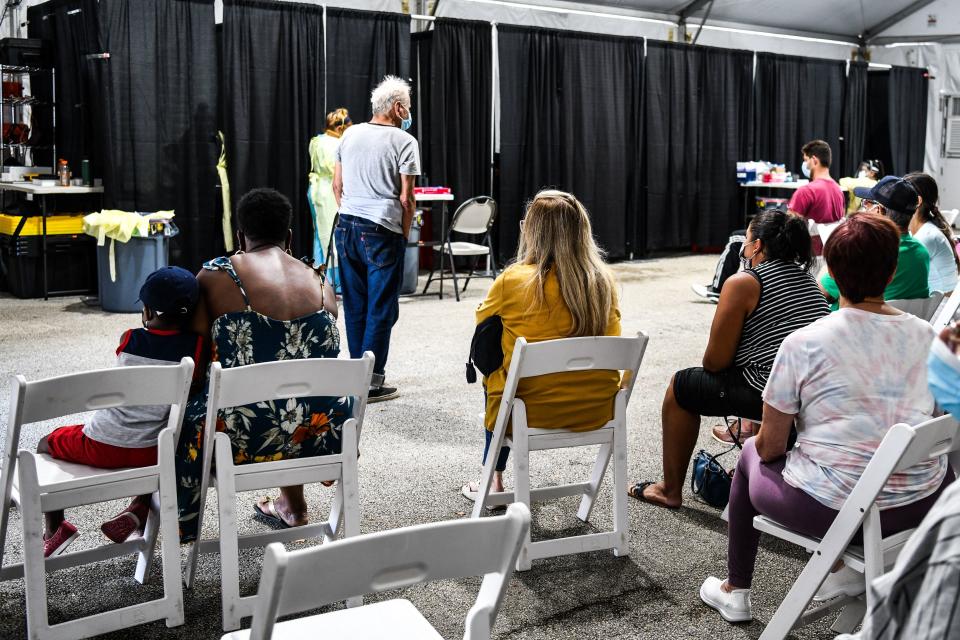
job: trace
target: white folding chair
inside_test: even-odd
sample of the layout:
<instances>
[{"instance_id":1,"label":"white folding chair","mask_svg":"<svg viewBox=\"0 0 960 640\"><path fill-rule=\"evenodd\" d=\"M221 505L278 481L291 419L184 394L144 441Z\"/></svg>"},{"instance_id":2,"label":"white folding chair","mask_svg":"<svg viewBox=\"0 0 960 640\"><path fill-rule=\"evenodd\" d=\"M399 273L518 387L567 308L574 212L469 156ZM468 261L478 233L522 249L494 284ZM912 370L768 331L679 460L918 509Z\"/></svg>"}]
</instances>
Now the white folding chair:
<instances>
[{"instance_id":1,"label":"white folding chair","mask_svg":"<svg viewBox=\"0 0 960 640\"><path fill-rule=\"evenodd\" d=\"M210 369L206 424L203 436L201 489L196 541L190 550L186 575L186 586L192 588L199 554L220 550L223 629L227 631L240 628L241 618L252 614L255 596L241 597L239 593L239 549L264 546L269 543L321 537L330 542L341 530L345 538L358 535L360 522L357 461L359 437L374 365L374 355L368 351L359 359L304 359L273 362L224 369L215 361ZM342 427L340 454L235 465L231 441L225 433L215 433L218 410L267 401L318 396L355 397L354 414ZM329 518L325 522L242 536L237 531L236 494L242 492L335 480L337 487ZM212 481L218 492L219 538L201 540L206 493ZM214 442L216 452L216 470L210 468L214 453L208 444Z\"/></svg>"},{"instance_id":2,"label":"white folding chair","mask_svg":"<svg viewBox=\"0 0 960 640\"><path fill-rule=\"evenodd\" d=\"M949 226L952 228L960 215L960 209L953 208L955 209L941 210L941 213Z\"/></svg>"},{"instance_id":3,"label":"white folding chair","mask_svg":"<svg viewBox=\"0 0 960 640\"><path fill-rule=\"evenodd\" d=\"M496 202L490 196L478 196L465 201L454 214L451 225L447 232L447 237L442 239L442 244L434 247L437 252L443 251L450 255L450 264L456 299L459 301L459 292L455 262L455 257L469 257L475 259L481 256L486 256L486 270L477 273L472 265L462 290L465 291L471 278L475 277L496 278L498 273L493 250L491 229L496 218L497 208ZM483 235L482 244L466 241L455 241L451 238L453 233L473 235ZM423 291L424 294L433 280L434 269L431 270Z\"/></svg>"},{"instance_id":4,"label":"white folding chair","mask_svg":"<svg viewBox=\"0 0 960 640\"><path fill-rule=\"evenodd\" d=\"M795 532L764 516L754 517L754 527L760 531L805 548L812 556L761 635L761 640L779 640L786 637L795 627L807 624L838 610L842 610L832 628L835 632L851 632L862 620L864 613L873 607L872 596L868 589L865 604L863 598L841 598L805 611L812 598L837 561L841 558L847 566L864 573L867 585L894 565L897 556L913 530L904 531L883 538L880 526L880 512L875 501L892 474L902 471L922 461L946 454L953 454L951 461L956 469L956 451L960 450L960 425L948 414L913 427L899 423L889 430L823 539L810 538ZM849 543L862 525L863 529L863 546L853 546Z\"/></svg>"},{"instance_id":5,"label":"white folding chair","mask_svg":"<svg viewBox=\"0 0 960 640\"><path fill-rule=\"evenodd\" d=\"M929 322L931 322L937 313L944 298L943 292L933 292L926 298L895 300L887 301L887 304L904 312L909 313Z\"/></svg>"},{"instance_id":6,"label":"white folding chair","mask_svg":"<svg viewBox=\"0 0 960 640\"><path fill-rule=\"evenodd\" d=\"M271 544L267 549L251 629L224 635L222 640L251 640L321 638L365 639L392 638L443 639L409 600L397 599L276 623L276 617L306 611L353 596L402 588L429 581L484 575L476 602L467 615L464 634L464 640L488 640L506 591L515 561L530 523L530 512L524 504L512 504L504 516L479 520L467 519L426 524L360 536L309 549L287 552L280 544Z\"/></svg>"},{"instance_id":7,"label":"white folding chair","mask_svg":"<svg viewBox=\"0 0 960 640\"><path fill-rule=\"evenodd\" d=\"M25 578L28 638L48 640L87 637L163 619L170 628L184 623L178 531L174 454L194 370L193 360L185 357L179 365L118 367L27 382L23 376L13 377L3 465L0 475L3 496L0 514L0 561L2 580ZM158 440L158 464L146 467L109 470L61 461L49 456L18 448L23 425L94 410L145 405L171 405L168 421ZM134 577L140 584L147 582L160 527L163 531L162 543L163 598L53 625L49 624L46 576L50 572L136 553L139 557ZM44 559L43 553L44 512L154 493L144 535L119 544L110 544ZM10 508L15 505L21 510L23 533L23 563L3 565L2 560Z\"/></svg>"},{"instance_id":8,"label":"white folding chair","mask_svg":"<svg viewBox=\"0 0 960 640\"><path fill-rule=\"evenodd\" d=\"M960 307L960 281L951 295L944 298L932 321L933 327L938 333L953 321Z\"/></svg>"},{"instance_id":9,"label":"white folding chair","mask_svg":"<svg viewBox=\"0 0 960 640\"><path fill-rule=\"evenodd\" d=\"M819 236L823 245L825 245L830 236L836 228L837 228L845 221L841 220L833 223L822 223L815 225L817 233Z\"/></svg>"},{"instance_id":10,"label":"white folding chair","mask_svg":"<svg viewBox=\"0 0 960 640\"><path fill-rule=\"evenodd\" d=\"M560 339L529 344L521 336L516 342L489 451L471 517L479 518L485 506L520 502L529 506L532 501L544 501L571 495L582 495L577 517L584 522L588 521L609 462L613 458L613 508L614 526L612 531L533 542L528 531L524 537L524 544L517 561L517 569L521 572L530 568L531 560L611 548L617 556L629 556L629 534L627 516L627 464L626 411L648 340L648 336L640 331L636 337L591 337ZM624 383L614 398L614 418L598 430L575 432L565 429L532 429L528 427L524 401L515 396L520 379L555 373L586 370L616 370L625 372ZM530 488L529 455L531 451L585 446L601 445L589 481L542 488ZM491 492L496 461L503 445L512 446L515 492ZM507 422L512 422L512 439L506 437Z\"/></svg>"}]
</instances>

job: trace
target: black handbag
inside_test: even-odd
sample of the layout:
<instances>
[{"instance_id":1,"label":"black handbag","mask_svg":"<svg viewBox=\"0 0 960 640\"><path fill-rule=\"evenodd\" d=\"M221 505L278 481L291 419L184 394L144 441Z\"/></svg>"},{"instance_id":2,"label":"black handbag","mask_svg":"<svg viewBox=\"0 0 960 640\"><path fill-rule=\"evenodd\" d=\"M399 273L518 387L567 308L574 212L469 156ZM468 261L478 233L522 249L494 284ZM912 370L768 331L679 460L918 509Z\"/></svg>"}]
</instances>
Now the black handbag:
<instances>
[{"instance_id":1,"label":"black handbag","mask_svg":"<svg viewBox=\"0 0 960 640\"><path fill-rule=\"evenodd\" d=\"M475 383L477 379L476 368L485 376L488 376L502 366L504 357L502 346L502 334L503 328L501 316L493 315L481 322L476 327L471 343L468 361L466 365L466 377L467 383Z\"/></svg>"},{"instance_id":2,"label":"black handbag","mask_svg":"<svg viewBox=\"0 0 960 640\"><path fill-rule=\"evenodd\" d=\"M732 479L732 472L728 472L718 460L721 457L742 446L740 439L741 433L741 419L736 420L737 430L735 435L731 427L731 422L725 419L728 431L733 439L735 444L725 451L718 454L710 454L703 449L699 450L694 459L694 466L691 478L691 491L712 506L722 509L728 505Z\"/></svg>"}]
</instances>

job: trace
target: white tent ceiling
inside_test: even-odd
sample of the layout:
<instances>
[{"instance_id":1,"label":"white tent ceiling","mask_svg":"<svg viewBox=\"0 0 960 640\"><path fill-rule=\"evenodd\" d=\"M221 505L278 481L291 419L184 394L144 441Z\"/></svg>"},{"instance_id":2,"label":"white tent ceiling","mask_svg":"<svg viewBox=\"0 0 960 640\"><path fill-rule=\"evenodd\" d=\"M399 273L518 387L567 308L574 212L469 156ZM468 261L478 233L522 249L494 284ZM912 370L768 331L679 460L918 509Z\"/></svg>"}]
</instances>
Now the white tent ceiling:
<instances>
[{"instance_id":1,"label":"white tent ceiling","mask_svg":"<svg viewBox=\"0 0 960 640\"><path fill-rule=\"evenodd\" d=\"M777 0L691 0L683 5L670 0L593 0L590 4L618 7L684 16L691 22L699 23L708 10L711 21L736 23L811 33L817 33L854 40L862 34L875 35L896 22L932 4L931 0L808 0L801 2Z\"/></svg>"},{"instance_id":2,"label":"white tent ceiling","mask_svg":"<svg viewBox=\"0 0 960 640\"><path fill-rule=\"evenodd\" d=\"M708 25L724 25L767 29L779 32L795 33L854 43L877 44L895 39L943 41L952 37L960 38L960 3L956 0L807 0L801 2L791 0L590 0L575 4L580 8L647 16L677 23L685 20L689 29L695 29L706 16ZM546 0L504 0L501 4L516 7L527 5L571 7L569 2ZM438 13L453 16L454 12L444 11L444 3L454 4L447 0L437 0ZM936 16L932 23L929 16Z\"/></svg>"}]
</instances>

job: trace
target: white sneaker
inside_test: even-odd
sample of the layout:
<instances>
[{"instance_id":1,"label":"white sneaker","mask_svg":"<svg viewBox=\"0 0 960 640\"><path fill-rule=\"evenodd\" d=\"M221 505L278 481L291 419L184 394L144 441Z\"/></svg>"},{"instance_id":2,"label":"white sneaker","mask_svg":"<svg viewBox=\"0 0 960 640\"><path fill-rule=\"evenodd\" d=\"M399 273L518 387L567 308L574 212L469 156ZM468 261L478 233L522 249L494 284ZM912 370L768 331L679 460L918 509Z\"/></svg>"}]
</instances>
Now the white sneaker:
<instances>
[{"instance_id":1,"label":"white sneaker","mask_svg":"<svg viewBox=\"0 0 960 640\"><path fill-rule=\"evenodd\" d=\"M711 285L705 285L693 283L690 285L693 292L699 296L713 302L717 302L719 298L719 292L714 289Z\"/></svg>"},{"instance_id":2,"label":"white sneaker","mask_svg":"<svg viewBox=\"0 0 960 640\"><path fill-rule=\"evenodd\" d=\"M700 597L705 604L717 610L724 619L729 622L746 622L752 620L751 589L736 589L731 592L725 592L722 588L723 581L718 578L711 576L706 579L700 589Z\"/></svg>"},{"instance_id":3,"label":"white sneaker","mask_svg":"<svg viewBox=\"0 0 960 640\"><path fill-rule=\"evenodd\" d=\"M847 566L843 566L840 570L829 574L813 598L817 602L822 602L840 596L854 597L863 594L866 589L864 575Z\"/></svg>"}]
</instances>

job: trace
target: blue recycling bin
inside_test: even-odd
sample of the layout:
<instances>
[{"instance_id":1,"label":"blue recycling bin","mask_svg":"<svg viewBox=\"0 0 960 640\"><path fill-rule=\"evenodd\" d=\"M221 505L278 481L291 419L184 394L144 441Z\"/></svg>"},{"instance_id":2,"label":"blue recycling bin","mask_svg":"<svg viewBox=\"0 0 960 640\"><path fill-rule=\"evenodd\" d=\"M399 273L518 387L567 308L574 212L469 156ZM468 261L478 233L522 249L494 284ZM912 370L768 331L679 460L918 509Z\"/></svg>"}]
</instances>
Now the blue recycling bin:
<instances>
[{"instance_id":1,"label":"blue recycling bin","mask_svg":"<svg viewBox=\"0 0 960 640\"><path fill-rule=\"evenodd\" d=\"M142 305L138 301L140 288L148 275L158 269L168 266L169 237L161 233L145 237L133 237L126 243L107 239L105 245L97 248L98 279L100 304L104 311L123 313L140 312ZM114 254L116 279L111 279L110 260L110 243L115 242Z\"/></svg>"}]
</instances>

